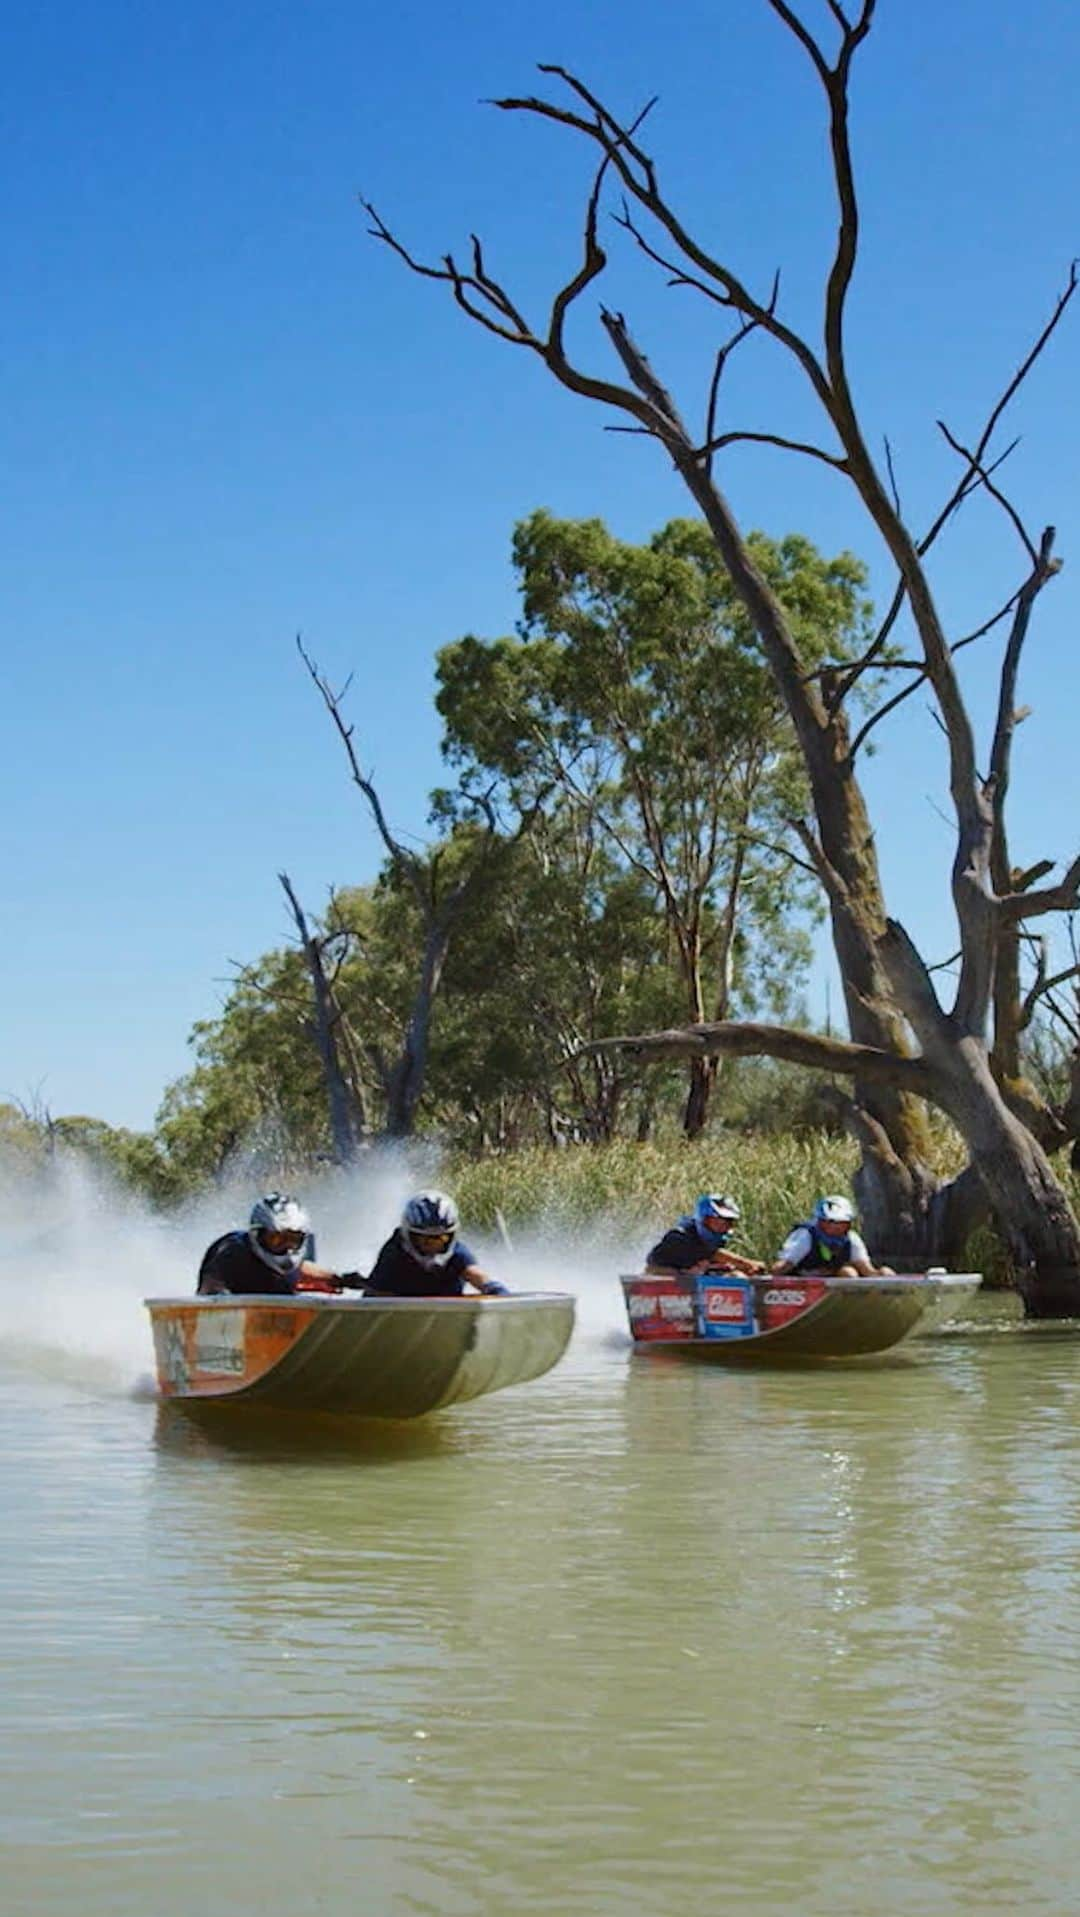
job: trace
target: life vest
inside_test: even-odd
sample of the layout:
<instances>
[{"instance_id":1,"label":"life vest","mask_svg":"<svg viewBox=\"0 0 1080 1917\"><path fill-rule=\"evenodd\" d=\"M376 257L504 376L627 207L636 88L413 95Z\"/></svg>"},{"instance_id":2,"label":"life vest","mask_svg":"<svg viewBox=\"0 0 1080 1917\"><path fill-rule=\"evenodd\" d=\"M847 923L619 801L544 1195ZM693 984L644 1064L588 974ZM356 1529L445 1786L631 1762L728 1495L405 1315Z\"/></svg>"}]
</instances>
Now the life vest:
<instances>
[{"instance_id":1,"label":"life vest","mask_svg":"<svg viewBox=\"0 0 1080 1917\"><path fill-rule=\"evenodd\" d=\"M244 1229L228 1231L218 1237L208 1248L204 1254L200 1264L198 1276L198 1285L201 1286L203 1276L210 1264L228 1244L247 1240L248 1234Z\"/></svg>"},{"instance_id":2,"label":"life vest","mask_svg":"<svg viewBox=\"0 0 1080 1917\"><path fill-rule=\"evenodd\" d=\"M805 1221L795 1229L808 1231L812 1240L810 1250L795 1268L796 1272L801 1273L842 1266L851 1262L852 1254L851 1236L849 1232L842 1238L832 1238L819 1232L815 1221Z\"/></svg>"}]
</instances>

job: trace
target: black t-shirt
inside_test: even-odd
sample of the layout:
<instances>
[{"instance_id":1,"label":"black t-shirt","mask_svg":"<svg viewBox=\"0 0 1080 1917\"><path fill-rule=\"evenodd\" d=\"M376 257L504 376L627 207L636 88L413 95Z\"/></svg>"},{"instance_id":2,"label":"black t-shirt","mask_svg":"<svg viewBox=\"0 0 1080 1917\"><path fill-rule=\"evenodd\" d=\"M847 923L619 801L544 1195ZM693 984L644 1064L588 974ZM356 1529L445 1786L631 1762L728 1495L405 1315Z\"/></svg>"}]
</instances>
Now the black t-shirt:
<instances>
[{"instance_id":1,"label":"black t-shirt","mask_svg":"<svg viewBox=\"0 0 1080 1917\"><path fill-rule=\"evenodd\" d=\"M403 1243L399 1234L395 1233L383 1245L367 1281L371 1288L380 1292L398 1296L412 1297L460 1295L463 1290L463 1273L477 1262L473 1253L462 1241L456 1240L449 1258L444 1265L428 1268L415 1258Z\"/></svg>"},{"instance_id":2,"label":"black t-shirt","mask_svg":"<svg viewBox=\"0 0 1080 1917\"><path fill-rule=\"evenodd\" d=\"M240 1230L228 1233L214 1241L205 1253L199 1271L197 1291L201 1293L220 1291L241 1295L248 1294L293 1295L294 1283L290 1276L276 1272L256 1255L247 1232Z\"/></svg>"},{"instance_id":3,"label":"black t-shirt","mask_svg":"<svg viewBox=\"0 0 1080 1917\"><path fill-rule=\"evenodd\" d=\"M680 1223L666 1232L660 1241L648 1253L647 1264L682 1272L707 1261L720 1246L712 1247L704 1243L692 1224Z\"/></svg>"}]
</instances>

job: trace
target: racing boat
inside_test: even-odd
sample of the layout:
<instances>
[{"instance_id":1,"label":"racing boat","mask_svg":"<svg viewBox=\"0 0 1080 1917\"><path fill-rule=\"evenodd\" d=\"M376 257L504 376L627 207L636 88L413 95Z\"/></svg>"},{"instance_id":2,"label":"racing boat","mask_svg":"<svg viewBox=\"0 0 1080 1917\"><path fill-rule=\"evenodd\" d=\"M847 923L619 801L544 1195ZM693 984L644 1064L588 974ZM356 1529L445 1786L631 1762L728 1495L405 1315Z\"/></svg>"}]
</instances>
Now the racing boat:
<instances>
[{"instance_id":1,"label":"racing boat","mask_svg":"<svg viewBox=\"0 0 1080 1917\"><path fill-rule=\"evenodd\" d=\"M168 1401L195 1405L239 1403L299 1411L345 1413L374 1418L408 1419L542 1375L556 1364L568 1344L574 1321L574 1298L560 1294L410 1298L322 1296L312 1293L293 1296L210 1296L145 1300L152 1324L160 1396Z\"/></svg>"},{"instance_id":2,"label":"racing boat","mask_svg":"<svg viewBox=\"0 0 1080 1917\"><path fill-rule=\"evenodd\" d=\"M632 1275L621 1278L632 1338L640 1348L663 1348L710 1360L737 1361L794 1357L832 1359L866 1355L890 1349L918 1327L926 1331L950 1315L979 1288L981 1273L931 1273L865 1277L792 1276L769 1274L747 1278L716 1274L689 1278Z\"/></svg>"}]
</instances>

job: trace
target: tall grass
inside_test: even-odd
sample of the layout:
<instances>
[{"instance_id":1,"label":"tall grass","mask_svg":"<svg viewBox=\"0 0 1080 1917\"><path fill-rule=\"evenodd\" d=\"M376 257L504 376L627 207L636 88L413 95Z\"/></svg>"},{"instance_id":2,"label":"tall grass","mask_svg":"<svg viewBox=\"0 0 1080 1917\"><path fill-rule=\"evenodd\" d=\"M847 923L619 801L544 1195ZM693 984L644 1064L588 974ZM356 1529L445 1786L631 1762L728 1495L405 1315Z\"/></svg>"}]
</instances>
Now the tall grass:
<instances>
[{"instance_id":1,"label":"tall grass","mask_svg":"<svg viewBox=\"0 0 1080 1917\"><path fill-rule=\"evenodd\" d=\"M658 1145L622 1141L600 1146L577 1146L563 1150L531 1149L488 1158L451 1160L444 1174L453 1185L464 1221L489 1228L500 1211L507 1222L577 1230L602 1227L605 1218L619 1218L621 1239L628 1227L640 1229L643 1253L664 1228L690 1209L699 1191L728 1192L737 1198L743 1216L737 1243L765 1255L778 1249L791 1226L805 1217L819 1191L848 1190L856 1161L856 1150L846 1139L823 1133L802 1136L734 1135L722 1142Z\"/></svg>"},{"instance_id":2,"label":"tall grass","mask_svg":"<svg viewBox=\"0 0 1080 1917\"><path fill-rule=\"evenodd\" d=\"M603 1228L605 1219L619 1219L619 1237L625 1241L627 1227L640 1232L643 1253L665 1227L689 1210L699 1191L727 1191L739 1201L743 1219L734 1245L765 1258L777 1250L792 1225L806 1217L818 1193L849 1190L857 1159L856 1147L844 1137L823 1131L799 1134L741 1133L696 1143L638 1144L626 1141L558 1150L534 1148L481 1159L451 1156L440 1174L456 1193L465 1224L490 1229L501 1212L507 1223L577 1231ZM992 1285L1009 1282L1001 1245L987 1228L974 1233L968 1248L967 1266L982 1271ZM941 1174L953 1172L963 1160L956 1141L943 1130L939 1141ZM1059 1162L1055 1167L1080 1210L1080 1178Z\"/></svg>"}]
</instances>

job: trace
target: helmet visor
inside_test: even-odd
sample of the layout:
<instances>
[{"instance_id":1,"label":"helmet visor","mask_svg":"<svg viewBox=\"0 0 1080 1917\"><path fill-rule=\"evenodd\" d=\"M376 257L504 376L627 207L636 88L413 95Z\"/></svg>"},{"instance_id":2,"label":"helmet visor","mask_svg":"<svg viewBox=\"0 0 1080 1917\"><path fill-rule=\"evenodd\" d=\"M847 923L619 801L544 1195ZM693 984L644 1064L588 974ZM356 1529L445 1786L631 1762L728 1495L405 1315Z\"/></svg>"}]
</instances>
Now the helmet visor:
<instances>
[{"instance_id":1,"label":"helmet visor","mask_svg":"<svg viewBox=\"0 0 1080 1917\"><path fill-rule=\"evenodd\" d=\"M447 1230L424 1231L420 1230L410 1230L408 1234L410 1243L425 1256L437 1255L447 1250L453 1241L454 1232Z\"/></svg>"},{"instance_id":2,"label":"helmet visor","mask_svg":"<svg viewBox=\"0 0 1080 1917\"><path fill-rule=\"evenodd\" d=\"M306 1244L307 1234L299 1229L279 1230L268 1228L261 1228L258 1233L259 1242L266 1251L275 1256L300 1251Z\"/></svg>"},{"instance_id":3,"label":"helmet visor","mask_svg":"<svg viewBox=\"0 0 1080 1917\"><path fill-rule=\"evenodd\" d=\"M705 1215L701 1221L704 1229L715 1235L728 1235L732 1229L735 1221L729 1214L710 1213Z\"/></svg>"}]
</instances>

